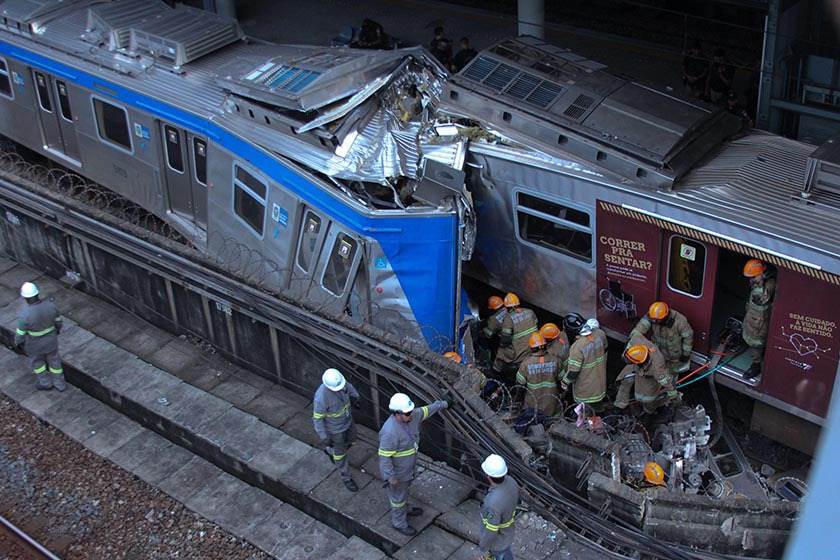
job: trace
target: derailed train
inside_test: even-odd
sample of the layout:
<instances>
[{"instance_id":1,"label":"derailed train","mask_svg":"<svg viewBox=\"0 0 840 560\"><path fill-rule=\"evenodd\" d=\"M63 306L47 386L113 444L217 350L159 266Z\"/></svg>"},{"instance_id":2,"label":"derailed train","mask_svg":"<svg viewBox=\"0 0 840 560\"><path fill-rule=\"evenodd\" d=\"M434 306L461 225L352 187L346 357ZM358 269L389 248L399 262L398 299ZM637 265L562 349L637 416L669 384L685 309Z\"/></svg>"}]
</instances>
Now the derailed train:
<instances>
[{"instance_id":1,"label":"derailed train","mask_svg":"<svg viewBox=\"0 0 840 560\"><path fill-rule=\"evenodd\" d=\"M763 376L746 380L737 359L720 369L720 381L760 401L755 427L790 426L769 420L780 411L822 425L839 363L835 331L840 300L840 223L838 210L840 147L831 142L819 148L756 131L742 132L740 120L722 110L611 74L604 66L532 38L507 39L483 51L460 74L450 77L421 49L374 51L269 44L245 38L236 22L186 7L171 8L156 0L42 0L0 0L0 133L123 195L170 223L197 247L211 254L228 251L231 241L264 259L263 281L294 296L428 342L436 351L456 343L466 304L463 283L514 291L549 314L579 311L597 317L619 341L652 301L663 298L688 316L695 329L695 359L702 362L714 349L716 330L742 310L746 292L739 265L750 256L774 264L778 283Z\"/></svg>"}]
</instances>

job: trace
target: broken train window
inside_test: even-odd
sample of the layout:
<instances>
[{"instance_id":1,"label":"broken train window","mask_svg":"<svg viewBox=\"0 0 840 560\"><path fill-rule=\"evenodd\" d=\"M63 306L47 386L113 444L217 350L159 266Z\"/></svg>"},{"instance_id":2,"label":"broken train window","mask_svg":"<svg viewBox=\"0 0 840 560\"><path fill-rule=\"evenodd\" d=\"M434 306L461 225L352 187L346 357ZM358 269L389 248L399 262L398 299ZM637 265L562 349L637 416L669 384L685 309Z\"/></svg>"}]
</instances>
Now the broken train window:
<instances>
[{"instance_id":1,"label":"broken train window","mask_svg":"<svg viewBox=\"0 0 840 560\"><path fill-rule=\"evenodd\" d=\"M325 268L322 283L323 287L334 295L341 295L345 290L347 282L349 278L357 248L357 241L343 233L339 233L336 238L332 248L330 256Z\"/></svg>"},{"instance_id":2,"label":"broken train window","mask_svg":"<svg viewBox=\"0 0 840 560\"><path fill-rule=\"evenodd\" d=\"M585 211L521 192L517 192L517 203L516 208L519 238L523 241L567 255L588 262L592 261L592 235L590 215Z\"/></svg>"}]
</instances>

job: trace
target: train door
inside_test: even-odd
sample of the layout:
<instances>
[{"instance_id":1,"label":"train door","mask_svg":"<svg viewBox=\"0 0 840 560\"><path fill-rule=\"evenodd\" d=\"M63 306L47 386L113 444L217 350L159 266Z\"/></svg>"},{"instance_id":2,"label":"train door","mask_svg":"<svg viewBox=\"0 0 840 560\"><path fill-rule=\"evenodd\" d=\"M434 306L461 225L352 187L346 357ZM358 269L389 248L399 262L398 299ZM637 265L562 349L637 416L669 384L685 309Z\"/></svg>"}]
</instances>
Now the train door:
<instances>
[{"instance_id":1,"label":"train door","mask_svg":"<svg viewBox=\"0 0 840 560\"><path fill-rule=\"evenodd\" d=\"M315 275L328 229L329 221L315 210L304 206L297 241L297 246L291 268L289 290L291 297L303 298L307 293Z\"/></svg>"},{"instance_id":2,"label":"train door","mask_svg":"<svg viewBox=\"0 0 840 560\"><path fill-rule=\"evenodd\" d=\"M44 145L47 150L66 156L60 120L57 111L56 96L52 93L55 91L52 77L41 72L33 70L33 79L35 86L39 117Z\"/></svg>"},{"instance_id":3,"label":"train door","mask_svg":"<svg viewBox=\"0 0 840 560\"><path fill-rule=\"evenodd\" d=\"M54 82L58 113L58 121L61 133L65 155L76 161L80 161L80 155L75 127L75 120L70 100L70 94L66 82L55 78Z\"/></svg>"},{"instance_id":4,"label":"train door","mask_svg":"<svg viewBox=\"0 0 840 560\"><path fill-rule=\"evenodd\" d=\"M659 279L659 298L686 316L694 331L694 350L708 355L713 334L712 319L718 263L718 247L680 234L666 232L663 237L662 258Z\"/></svg>"},{"instance_id":5,"label":"train door","mask_svg":"<svg viewBox=\"0 0 840 560\"><path fill-rule=\"evenodd\" d=\"M193 135L189 135L190 140L191 164L192 173L191 176L191 189L195 223L200 227L206 230L207 226L207 199L208 195L207 190L207 143L206 139Z\"/></svg>"},{"instance_id":6,"label":"train door","mask_svg":"<svg viewBox=\"0 0 840 560\"><path fill-rule=\"evenodd\" d=\"M360 260L362 249L360 241L350 233L333 222L329 228L319 262L309 287L307 299L328 313L339 314L346 311L352 281L355 277Z\"/></svg>"},{"instance_id":7,"label":"train door","mask_svg":"<svg viewBox=\"0 0 840 560\"><path fill-rule=\"evenodd\" d=\"M162 121L161 128L164 162L164 171L170 211L183 218L206 229L207 204L206 199L206 158L207 148L206 141L197 137L191 137L192 146L188 146L188 136L184 130ZM194 149L199 159L194 158ZM203 185L199 178L205 180Z\"/></svg>"}]
</instances>

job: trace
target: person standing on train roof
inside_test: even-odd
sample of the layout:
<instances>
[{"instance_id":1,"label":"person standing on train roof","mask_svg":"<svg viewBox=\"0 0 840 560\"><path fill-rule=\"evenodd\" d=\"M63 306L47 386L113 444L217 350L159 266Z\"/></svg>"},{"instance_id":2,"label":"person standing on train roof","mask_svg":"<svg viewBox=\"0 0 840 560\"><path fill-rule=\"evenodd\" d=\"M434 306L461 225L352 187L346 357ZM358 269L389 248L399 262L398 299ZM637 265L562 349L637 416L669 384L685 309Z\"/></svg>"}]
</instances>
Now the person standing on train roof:
<instances>
[{"instance_id":1,"label":"person standing on train roof","mask_svg":"<svg viewBox=\"0 0 840 560\"><path fill-rule=\"evenodd\" d=\"M480 514L482 523L478 544L480 560L514 560L512 546L515 535L515 514L519 503L520 493L519 486L508 473L508 469L505 461L500 455L490 454L481 465L482 470L486 476L490 487L480 507Z\"/></svg>"},{"instance_id":2,"label":"person standing on train roof","mask_svg":"<svg viewBox=\"0 0 840 560\"><path fill-rule=\"evenodd\" d=\"M742 336L752 360L751 366L744 376L745 379L752 379L761 374L765 348L769 327L770 316L776 288L776 281L774 276L763 261L756 259L750 259L744 264L743 275L749 279L750 290L746 304L746 311L743 323Z\"/></svg>"},{"instance_id":3,"label":"person standing on train roof","mask_svg":"<svg viewBox=\"0 0 840 560\"><path fill-rule=\"evenodd\" d=\"M530 351L529 344L529 336L538 331L538 319L532 310L520 307L520 299L515 293L507 293L503 301L508 313L503 322L500 337L499 351L492 370L508 381L512 381L509 377L517 370L520 363L526 358Z\"/></svg>"},{"instance_id":4,"label":"person standing on train roof","mask_svg":"<svg viewBox=\"0 0 840 560\"><path fill-rule=\"evenodd\" d=\"M650 305L647 313L639 321L629 335L630 339L637 335L644 336L651 330L651 340L659 349L670 371L674 373L684 372L690 370L690 362L693 345L694 332L686 317L681 313L673 309L664 301L656 301Z\"/></svg>"},{"instance_id":5,"label":"person standing on train roof","mask_svg":"<svg viewBox=\"0 0 840 560\"><path fill-rule=\"evenodd\" d=\"M622 410L628 406L631 388L634 389L635 399L641 403L646 413L653 414L662 405L679 399L679 393L674 386L674 376L669 369L663 355L655 344L639 334L633 334L623 355L624 360L627 364L616 379L619 388L613 405Z\"/></svg>"},{"instance_id":6,"label":"person standing on train roof","mask_svg":"<svg viewBox=\"0 0 840 560\"><path fill-rule=\"evenodd\" d=\"M14 342L15 347L24 351L29 358L31 368L36 377L38 390L47 390L54 388L62 393L66 388L62 363L58 347L58 339L63 323L62 318L53 301L39 299L39 288L33 282L26 282L21 286L20 294L24 299L25 303L18 316Z\"/></svg>"},{"instance_id":7,"label":"person standing on train roof","mask_svg":"<svg viewBox=\"0 0 840 560\"><path fill-rule=\"evenodd\" d=\"M554 323L549 322L543 325L540 329L540 333L546 341L546 349L547 353L555 358L558 363L557 380L562 379L565 374L568 363L569 349L570 347L568 337L565 332Z\"/></svg>"},{"instance_id":8,"label":"person standing on train roof","mask_svg":"<svg viewBox=\"0 0 840 560\"><path fill-rule=\"evenodd\" d=\"M598 321L593 318L586 321L580 330L578 337L571 346L569 356L567 371L561 383L561 389L564 393L571 386L575 402L588 404L596 411L600 410L602 402L606 394L606 375L608 340Z\"/></svg>"},{"instance_id":9,"label":"person standing on train roof","mask_svg":"<svg viewBox=\"0 0 840 560\"><path fill-rule=\"evenodd\" d=\"M407 536L417 535L417 530L408 524L407 516L422 516L423 510L418 507L408 507L407 502L411 483L415 476L420 436L420 427L423 422L439 411L448 408L448 402L442 400L417 408L412 400L405 393L396 393L390 398L389 407L391 415L383 425L379 433L379 444L378 453L381 476L388 482L388 495L391 508L391 521L394 529Z\"/></svg>"},{"instance_id":10,"label":"person standing on train roof","mask_svg":"<svg viewBox=\"0 0 840 560\"><path fill-rule=\"evenodd\" d=\"M359 394L352 384L347 381L339 370L332 368L326 370L322 376L322 383L315 392L313 403L313 422L315 430L320 438L322 446L338 469L342 480L348 490L355 493L359 489L350 472L347 456L349 449L356 440L356 428L351 411L351 399L359 399Z\"/></svg>"}]
</instances>

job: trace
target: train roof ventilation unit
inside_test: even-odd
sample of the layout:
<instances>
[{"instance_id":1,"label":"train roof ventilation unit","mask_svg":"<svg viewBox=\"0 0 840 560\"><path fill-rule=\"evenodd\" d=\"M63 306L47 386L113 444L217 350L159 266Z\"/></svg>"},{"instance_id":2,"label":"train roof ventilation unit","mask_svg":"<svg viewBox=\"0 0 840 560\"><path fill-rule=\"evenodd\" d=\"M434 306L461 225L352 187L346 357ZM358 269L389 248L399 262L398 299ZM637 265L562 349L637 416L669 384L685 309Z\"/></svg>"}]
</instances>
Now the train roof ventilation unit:
<instances>
[{"instance_id":1,"label":"train roof ventilation unit","mask_svg":"<svg viewBox=\"0 0 840 560\"><path fill-rule=\"evenodd\" d=\"M244 35L237 21L202 10L179 5L177 8L164 12L158 16L141 22L131 28L130 41L130 50L133 54L153 56L157 64L168 67L176 71L188 63L242 39Z\"/></svg>"},{"instance_id":2,"label":"train roof ventilation unit","mask_svg":"<svg viewBox=\"0 0 840 560\"><path fill-rule=\"evenodd\" d=\"M840 209L840 135L828 140L819 147L809 156L807 166L804 189L801 193L802 198L829 205Z\"/></svg>"},{"instance_id":3,"label":"train roof ventilation unit","mask_svg":"<svg viewBox=\"0 0 840 560\"><path fill-rule=\"evenodd\" d=\"M88 8L87 17L86 32L82 37L85 41L96 44L106 44L109 50L126 50L130 48L131 28L139 26L146 22L156 20L167 15L173 9L160 0L118 0L118 1L95 5Z\"/></svg>"},{"instance_id":4,"label":"train roof ventilation unit","mask_svg":"<svg viewBox=\"0 0 840 560\"><path fill-rule=\"evenodd\" d=\"M16 33L31 35L40 35L45 27L49 22L62 17L69 13L73 12L91 5L109 1L107 0L5 0L0 3L0 27Z\"/></svg>"},{"instance_id":5,"label":"train roof ventilation unit","mask_svg":"<svg viewBox=\"0 0 840 560\"><path fill-rule=\"evenodd\" d=\"M239 96L284 109L306 112L321 108L339 100L371 94L388 81L390 75L404 64L408 54L405 50L378 51L319 47L275 45L272 57L242 56L219 68L217 81L221 87Z\"/></svg>"},{"instance_id":6,"label":"train roof ventilation unit","mask_svg":"<svg viewBox=\"0 0 840 560\"><path fill-rule=\"evenodd\" d=\"M575 157L640 184L668 189L710 150L740 129L740 121L721 109L640 84L608 72L606 66L533 37L526 36L502 41L484 50L448 82L439 108L454 115L472 118L518 142L562 158Z\"/></svg>"}]
</instances>

